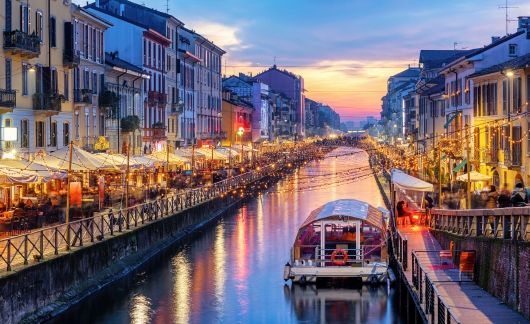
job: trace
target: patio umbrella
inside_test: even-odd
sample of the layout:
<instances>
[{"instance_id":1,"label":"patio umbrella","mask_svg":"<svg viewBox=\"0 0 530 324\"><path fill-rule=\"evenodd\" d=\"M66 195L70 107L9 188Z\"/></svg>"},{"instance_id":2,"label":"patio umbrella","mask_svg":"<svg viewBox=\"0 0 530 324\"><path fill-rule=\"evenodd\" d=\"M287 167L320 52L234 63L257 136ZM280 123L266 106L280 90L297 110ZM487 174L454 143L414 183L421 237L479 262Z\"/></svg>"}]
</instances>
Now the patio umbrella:
<instances>
[{"instance_id":1,"label":"patio umbrella","mask_svg":"<svg viewBox=\"0 0 530 324\"><path fill-rule=\"evenodd\" d=\"M487 175L482 174L476 171L471 171L469 176L471 182L483 181L487 181L491 180L492 177ZM457 177L457 180L467 182L468 180L468 175L467 173Z\"/></svg>"},{"instance_id":2,"label":"patio umbrella","mask_svg":"<svg viewBox=\"0 0 530 324\"><path fill-rule=\"evenodd\" d=\"M189 163L191 159L192 158L188 158L176 155L176 154L159 151L161 152L155 152L147 156L153 158L165 163L166 163L168 160L170 164L180 164Z\"/></svg>"},{"instance_id":3,"label":"patio umbrella","mask_svg":"<svg viewBox=\"0 0 530 324\"><path fill-rule=\"evenodd\" d=\"M117 154L99 153L94 154L99 158L106 162L103 163L112 163L115 167L120 168L125 168L127 165L127 156L123 154ZM129 166L134 168L135 167L139 167L143 165L139 160L138 162L134 156L130 156L129 159Z\"/></svg>"}]
</instances>

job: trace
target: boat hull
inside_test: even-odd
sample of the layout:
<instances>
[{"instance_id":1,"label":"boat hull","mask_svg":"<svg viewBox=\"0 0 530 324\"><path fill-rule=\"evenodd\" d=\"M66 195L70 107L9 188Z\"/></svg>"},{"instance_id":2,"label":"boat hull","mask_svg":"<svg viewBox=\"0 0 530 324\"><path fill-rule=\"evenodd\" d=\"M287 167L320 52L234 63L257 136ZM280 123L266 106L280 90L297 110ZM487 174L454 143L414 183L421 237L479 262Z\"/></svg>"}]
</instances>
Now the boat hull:
<instances>
[{"instance_id":1,"label":"boat hull","mask_svg":"<svg viewBox=\"0 0 530 324\"><path fill-rule=\"evenodd\" d=\"M353 267L331 266L327 267L305 266L290 266L284 271L289 275L284 275L284 279L290 279L295 283L316 283L318 278L323 279L360 279L364 282L371 283L377 283L386 282L387 274L387 267L386 263L379 263L376 265L358 267Z\"/></svg>"}]
</instances>

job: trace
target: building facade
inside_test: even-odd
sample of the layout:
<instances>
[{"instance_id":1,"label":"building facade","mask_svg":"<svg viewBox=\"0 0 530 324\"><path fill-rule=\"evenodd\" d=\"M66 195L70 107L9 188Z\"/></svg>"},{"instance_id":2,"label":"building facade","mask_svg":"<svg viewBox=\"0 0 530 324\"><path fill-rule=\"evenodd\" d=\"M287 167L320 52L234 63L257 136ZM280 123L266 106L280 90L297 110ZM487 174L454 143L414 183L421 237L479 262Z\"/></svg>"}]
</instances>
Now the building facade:
<instances>
[{"instance_id":1,"label":"building facade","mask_svg":"<svg viewBox=\"0 0 530 324\"><path fill-rule=\"evenodd\" d=\"M38 0L29 2L19 2L11 0L5 0L0 7L0 16L3 17L4 32L0 34L0 41L3 45L0 51L0 72L2 76L0 84L0 112L1 142L3 155L18 152L28 157L38 152L53 151L65 146L73 139L71 132L73 104L72 70L79 62L72 51L71 33L65 32L65 28L71 28L72 18L70 4L57 1ZM66 41L70 41L68 49L65 47Z\"/></svg>"},{"instance_id":2,"label":"building facade","mask_svg":"<svg viewBox=\"0 0 530 324\"><path fill-rule=\"evenodd\" d=\"M73 67L73 104L74 104L71 129L74 143L80 147L87 149L92 149L99 136L104 136L106 124L106 112L99 105L99 95L103 93L105 84L105 52L104 43L105 32L112 24L75 5L71 5L72 15L71 24L65 23L65 53L71 54L73 66L78 59L78 65ZM74 40L69 42L68 38Z\"/></svg>"},{"instance_id":3,"label":"building facade","mask_svg":"<svg viewBox=\"0 0 530 324\"><path fill-rule=\"evenodd\" d=\"M302 138L305 134L305 108L304 79L300 76L298 76L286 70L279 70L275 64L274 66L267 70L256 75L255 79L269 85L270 90L281 93L291 99L295 106L294 126L297 139L298 138Z\"/></svg>"},{"instance_id":4,"label":"building facade","mask_svg":"<svg viewBox=\"0 0 530 324\"><path fill-rule=\"evenodd\" d=\"M223 89L222 114L222 130L226 137L223 141L222 145L230 147L244 143L249 143L252 139L252 116L254 112L253 105L239 97L237 94L227 89Z\"/></svg>"}]
</instances>

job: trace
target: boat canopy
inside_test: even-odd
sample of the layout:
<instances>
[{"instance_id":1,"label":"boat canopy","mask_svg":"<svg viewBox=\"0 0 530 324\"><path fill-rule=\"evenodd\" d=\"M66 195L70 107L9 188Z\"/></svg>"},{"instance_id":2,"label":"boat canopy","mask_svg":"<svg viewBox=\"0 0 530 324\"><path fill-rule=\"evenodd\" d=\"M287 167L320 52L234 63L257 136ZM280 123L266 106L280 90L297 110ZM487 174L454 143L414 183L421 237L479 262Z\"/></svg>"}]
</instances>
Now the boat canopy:
<instances>
[{"instance_id":1,"label":"boat canopy","mask_svg":"<svg viewBox=\"0 0 530 324\"><path fill-rule=\"evenodd\" d=\"M353 199L340 199L328 203L312 211L311 213L301 226L300 228L304 228L308 225L318 221L327 220L336 220L340 221L349 220L360 220L368 222L371 225L379 229L383 229L383 213L378 209L365 202Z\"/></svg>"},{"instance_id":2,"label":"boat canopy","mask_svg":"<svg viewBox=\"0 0 530 324\"><path fill-rule=\"evenodd\" d=\"M407 174L400 170L394 169L391 174L391 178L392 184L404 190L418 191L423 192L431 192L435 190L432 184Z\"/></svg>"}]
</instances>

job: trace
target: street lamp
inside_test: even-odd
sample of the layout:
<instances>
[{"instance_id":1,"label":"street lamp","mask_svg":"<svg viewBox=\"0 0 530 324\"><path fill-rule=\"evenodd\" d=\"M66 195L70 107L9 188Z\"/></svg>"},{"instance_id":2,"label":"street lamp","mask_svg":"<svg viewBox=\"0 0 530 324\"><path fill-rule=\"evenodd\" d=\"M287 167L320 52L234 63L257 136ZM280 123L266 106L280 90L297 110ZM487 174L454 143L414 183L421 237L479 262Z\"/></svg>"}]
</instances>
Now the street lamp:
<instances>
[{"instance_id":1,"label":"street lamp","mask_svg":"<svg viewBox=\"0 0 530 324\"><path fill-rule=\"evenodd\" d=\"M243 163L244 159L243 138L242 140L242 138L244 133L244 129L241 125L238 129L237 134L240 138L241 148L241 163Z\"/></svg>"}]
</instances>

